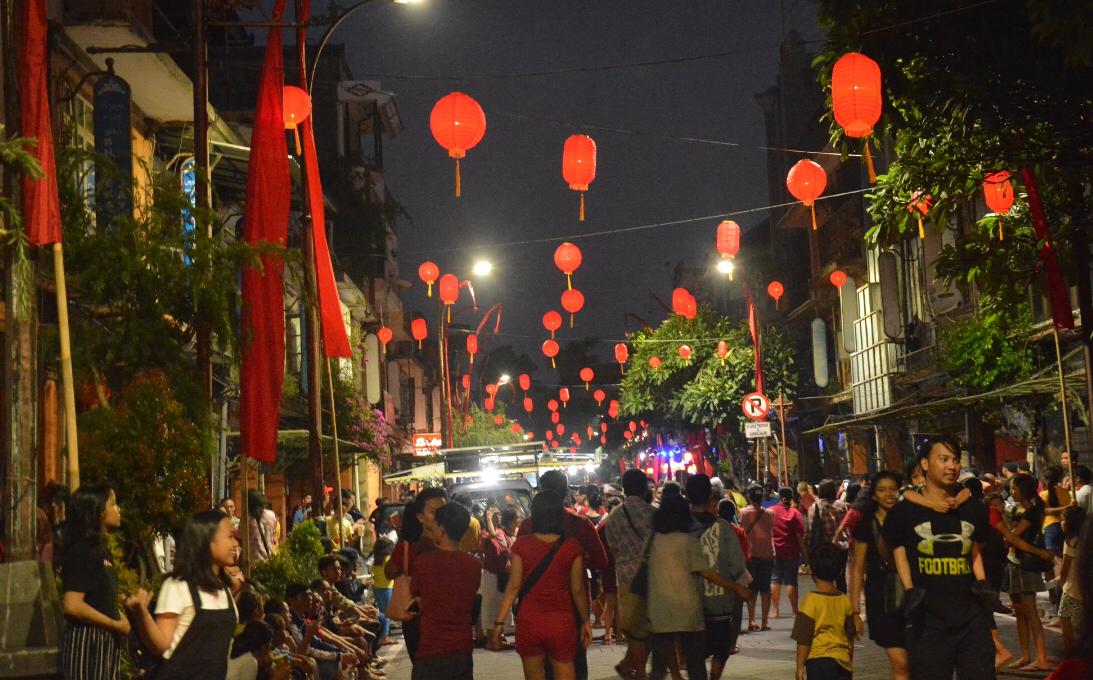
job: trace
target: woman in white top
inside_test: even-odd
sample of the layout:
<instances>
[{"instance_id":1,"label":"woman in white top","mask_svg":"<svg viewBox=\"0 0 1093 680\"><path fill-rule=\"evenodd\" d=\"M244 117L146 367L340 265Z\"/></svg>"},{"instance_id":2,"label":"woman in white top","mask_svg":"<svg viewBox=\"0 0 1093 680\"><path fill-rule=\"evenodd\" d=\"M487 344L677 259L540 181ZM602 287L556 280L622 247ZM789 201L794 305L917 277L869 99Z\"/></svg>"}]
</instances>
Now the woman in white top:
<instances>
[{"instance_id":1,"label":"woman in white top","mask_svg":"<svg viewBox=\"0 0 1093 680\"><path fill-rule=\"evenodd\" d=\"M278 548L278 522L276 514L269 508L265 496L259 492L253 489L248 492L248 510L249 536L251 552L248 558L255 562L264 561L274 554Z\"/></svg>"},{"instance_id":2,"label":"woman in white top","mask_svg":"<svg viewBox=\"0 0 1093 680\"><path fill-rule=\"evenodd\" d=\"M125 602L133 615L138 632L147 648L165 660L152 676L157 680L223 680L227 673L229 649L238 617L223 569L234 562L236 543L230 518L217 509L196 514L187 522L179 539L174 569L159 591L154 618L149 608L151 597L143 588Z\"/></svg>"}]
</instances>

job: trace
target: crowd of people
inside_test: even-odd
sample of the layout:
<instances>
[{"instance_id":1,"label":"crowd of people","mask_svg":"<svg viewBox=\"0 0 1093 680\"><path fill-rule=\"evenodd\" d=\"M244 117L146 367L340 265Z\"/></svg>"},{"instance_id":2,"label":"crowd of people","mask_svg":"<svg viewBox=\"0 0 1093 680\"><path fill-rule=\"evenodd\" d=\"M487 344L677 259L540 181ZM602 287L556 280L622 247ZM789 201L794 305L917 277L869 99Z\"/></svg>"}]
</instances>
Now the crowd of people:
<instances>
[{"instance_id":1,"label":"crowd of people","mask_svg":"<svg viewBox=\"0 0 1093 680\"><path fill-rule=\"evenodd\" d=\"M797 679L851 678L856 640L866 636L884 650L893 679L991 679L999 669L1052 672L1053 680L1093 677L1093 601L1082 596L1093 588L1093 521L1088 521L1093 490L1088 467L1048 467L1035 477L1027 465L1007 463L996 476L961 470L959 445L945 436L923 441L904 471L880 471L867 480L738 489L735 482L698 474L657 486L640 470L629 470L611 483L573 488L562 471L544 472L530 506L484 504L437 487L421 489L407 506L396 538L375 531L368 556L348 547L323 556L312 581L288 584L283 600L266 597L238 574L238 524L231 507L195 514L177 539L176 559L156 598L142 589L118 604L116 580L104 536L122 521L112 490L83 488L70 499L66 542L60 560L66 618L63 664L69 678L115 678L121 643L129 635L148 677L213 679L384 678L382 648L392 642L391 625L400 627L416 680L474 678L474 648L516 649L525 679L587 679L587 649L595 641L626 644L615 670L623 679L720 678L730 665L741 635L772 635L770 620L791 617ZM279 529L259 501L247 508L253 548L272 552ZM995 626L995 613L1013 613L1019 635L1018 650L1007 649ZM1067 658L1049 659L1044 626L1059 626ZM801 577L813 584L802 598Z\"/></svg>"}]
</instances>

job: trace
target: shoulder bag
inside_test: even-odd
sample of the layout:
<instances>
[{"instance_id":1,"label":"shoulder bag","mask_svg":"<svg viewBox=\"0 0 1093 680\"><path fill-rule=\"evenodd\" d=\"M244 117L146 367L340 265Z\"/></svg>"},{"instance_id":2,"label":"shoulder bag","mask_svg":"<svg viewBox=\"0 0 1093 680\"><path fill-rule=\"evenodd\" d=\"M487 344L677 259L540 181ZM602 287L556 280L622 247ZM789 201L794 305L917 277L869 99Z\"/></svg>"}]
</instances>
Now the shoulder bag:
<instances>
[{"instance_id":1,"label":"shoulder bag","mask_svg":"<svg viewBox=\"0 0 1093 680\"><path fill-rule=\"evenodd\" d=\"M409 542L404 540L403 545L402 573L396 578L389 603L384 615L390 619L404 622L414 618L415 614L409 610L413 598L411 592L411 578L409 574L410 563L409 558Z\"/></svg>"},{"instance_id":2,"label":"shoulder bag","mask_svg":"<svg viewBox=\"0 0 1093 680\"><path fill-rule=\"evenodd\" d=\"M530 592L545 573L559 549L566 539L563 535L553 544L548 552L527 577L523 581L517 595L517 599L512 608L513 616L517 614L522 601Z\"/></svg>"},{"instance_id":3,"label":"shoulder bag","mask_svg":"<svg viewBox=\"0 0 1093 680\"><path fill-rule=\"evenodd\" d=\"M628 590L632 593L641 597L648 597L649 591L649 560L652 542L654 538L655 533L647 539L641 562Z\"/></svg>"},{"instance_id":4,"label":"shoulder bag","mask_svg":"<svg viewBox=\"0 0 1093 680\"><path fill-rule=\"evenodd\" d=\"M883 609L885 614L892 615L902 612L904 603L905 589L896 569L892 552L886 544L879 522L874 515L872 522L875 546L885 575Z\"/></svg>"},{"instance_id":5,"label":"shoulder bag","mask_svg":"<svg viewBox=\"0 0 1093 680\"><path fill-rule=\"evenodd\" d=\"M1054 570L1054 565L1053 561L1048 561L1035 554L1018 549L1018 556L1020 564L1020 568L1024 571L1040 573ZM1028 541L1032 545L1043 550L1045 546L1041 520L1040 526L1035 528L1035 534L1032 540Z\"/></svg>"}]
</instances>

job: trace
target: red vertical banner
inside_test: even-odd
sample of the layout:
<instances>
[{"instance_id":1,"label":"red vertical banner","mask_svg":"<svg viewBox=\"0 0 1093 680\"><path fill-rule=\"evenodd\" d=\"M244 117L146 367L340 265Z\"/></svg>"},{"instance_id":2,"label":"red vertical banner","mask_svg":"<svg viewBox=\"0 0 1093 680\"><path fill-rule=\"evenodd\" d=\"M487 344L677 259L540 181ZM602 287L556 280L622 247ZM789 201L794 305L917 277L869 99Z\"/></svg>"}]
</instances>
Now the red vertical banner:
<instances>
[{"instance_id":1,"label":"red vertical banner","mask_svg":"<svg viewBox=\"0 0 1093 680\"><path fill-rule=\"evenodd\" d=\"M1043 207L1034 173L1030 167L1024 167L1021 171L1026 188L1031 216L1035 232L1042 245L1040 255L1043 264L1054 325L1055 329L1074 329L1073 315L1068 289L1058 266L1055 250L1051 241Z\"/></svg>"},{"instance_id":2,"label":"red vertical banner","mask_svg":"<svg viewBox=\"0 0 1093 680\"><path fill-rule=\"evenodd\" d=\"M763 394L762 362L760 334L754 300L749 289L747 293L748 323L749 330L753 341L754 348L755 370L755 391Z\"/></svg>"},{"instance_id":3,"label":"red vertical banner","mask_svg":"<svg viewBox=\"0 0 1093 680\"><path fill-rule=\"evenodd\" d=\"M244 266L242 280L242 323L244 347L240 375L241 390L240 419L241 446L243 454L266 463L275 461L285 361L285 328L283 283L284 261L276 255L262 256L262 267ZM268 34L260 78L251 145L244 217L244 241L251 245L264 243L284 248L286 243L290 209L291 186L283 114L284 69L281 30L273 27ZM278 23L283 19L284 0L276 0L271 22Z\"/></svg>"},{"instance_id":4,"label":"red vertical banner","mask_svg":"<svg viewBox=\"0 0 1093 680\"><path fill-rule=\"evenodd\" d=\"M36 144L28 151L38 162L43 173L42 178L32 178L24 174L22 181L22 196L24 215L24 228L30 245L39 246L61 242L61 223L47 79L47 26L45 0L25 0L20 18L22 55L18 76L20 91L21 136L36 139Z\"/></svg>"}]
</instances>

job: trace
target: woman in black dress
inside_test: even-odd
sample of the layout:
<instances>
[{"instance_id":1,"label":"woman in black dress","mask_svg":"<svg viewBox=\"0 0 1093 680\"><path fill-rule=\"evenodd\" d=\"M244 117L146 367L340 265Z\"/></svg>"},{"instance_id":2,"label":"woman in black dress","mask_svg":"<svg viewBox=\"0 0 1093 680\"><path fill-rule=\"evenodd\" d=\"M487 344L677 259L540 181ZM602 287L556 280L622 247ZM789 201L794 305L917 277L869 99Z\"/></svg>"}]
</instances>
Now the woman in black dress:
<instances>
[{"instance_id":1,"label":"woman in black dress","mask_svg":"<svg viewBox=\"0 0 1093 680\"><path fill-rule=\"evenodd\" d=\"M114 491L105 487L80 487L69 501L66 514L65 545L61 560L61 573L64 591L63 606L66 622L61 655L62 669L65 677L86 680L113 680L118 674L121 640L130 632L130 623L118 612L117 577L106 542L106 531L120 527L121 516Z\"/></svg>"},{"instance_id":2,"label":"woman in black dress","mask_svg":"<svg viewBox=\"0 0 1093 680\"><path fill-rule=\"evenodd\" d=\"M905 637L905 627L903 615L886 594L886 585L896 571L890 548L886 545L881 532L887 513L898 502L901 477L896 472L882 471L874 476L867 501L864 505L861 518L853 529L855 558L850 587L850 600L856 611L861 599L861 594L864 587L869 636L877 645L885 649L891 667L893 680L908 680L910 676ZM855 611L854 622L860 637L863 627L860 612Z\"/></svg>"}]
</instances>

